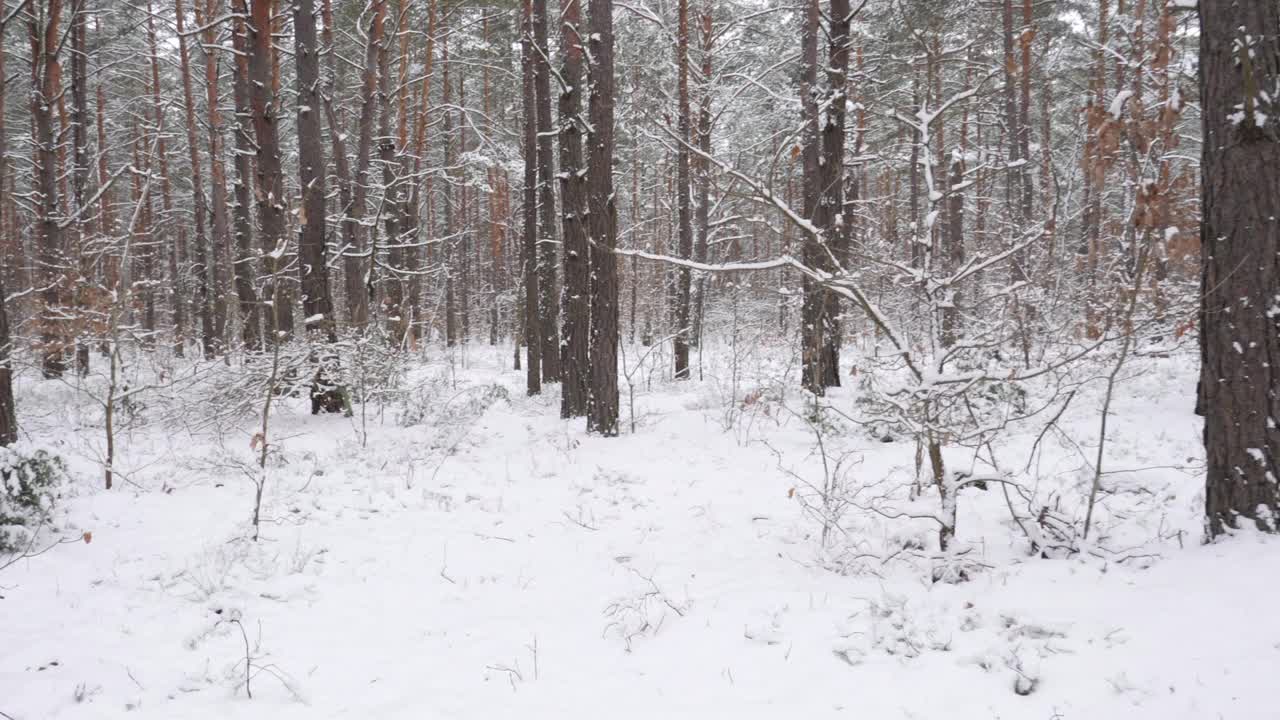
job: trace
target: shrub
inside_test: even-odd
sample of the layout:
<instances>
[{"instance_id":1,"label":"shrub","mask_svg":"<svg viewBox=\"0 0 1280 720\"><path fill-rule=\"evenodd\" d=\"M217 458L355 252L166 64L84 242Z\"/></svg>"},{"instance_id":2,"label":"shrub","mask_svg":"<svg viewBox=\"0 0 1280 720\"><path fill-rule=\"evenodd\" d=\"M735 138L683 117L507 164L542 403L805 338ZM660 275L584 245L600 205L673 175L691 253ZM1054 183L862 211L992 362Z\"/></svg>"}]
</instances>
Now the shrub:
<instances>
[{"instance_id":1,"label":"shrub","mask_svg":"<svg viewBox=\"0 0 1280 720\"><path fill-rule=\"evenodd\" d=\"M65 464L61 458L42 449L29 452L17 447L0 447L0 553L17 551L39 524L45 520L53 509L59 486L66 473Z\"/></svg>"}]
</instances>

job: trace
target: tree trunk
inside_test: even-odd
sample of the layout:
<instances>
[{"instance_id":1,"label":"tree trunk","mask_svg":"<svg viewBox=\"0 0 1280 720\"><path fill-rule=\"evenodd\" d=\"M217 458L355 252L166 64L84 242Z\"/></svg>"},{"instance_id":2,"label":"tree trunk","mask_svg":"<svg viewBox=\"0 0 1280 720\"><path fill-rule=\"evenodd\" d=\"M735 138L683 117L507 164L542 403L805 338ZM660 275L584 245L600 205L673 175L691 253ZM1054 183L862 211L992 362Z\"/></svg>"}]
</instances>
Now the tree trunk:
<instances>
[{"instance_id":1,"label":"tree trunk","mask_svg":"<svg viewBox=\"0 0 1280 720\"><path fill-rule=\"evenodd\" d=\"M205 66L206 113L208 130L208 139L211 218L210 246L206 254L209 270L206 274L212 293L213 319L215 339L215 352L224 352L229 343L228 326L229 291L227 269L233 256L229 227L225 161L223 155L222 117L219 108L219 53L209 49L215 44L217 37L216 29L211 25L201 33ZM217 12L217 0L193 0L197 26L205 27L206 19ZM206 2L206 8L202 10L200 2Z\"/></svg>"},{"instance_id":2,"label":"tree trunk","mask_svg":"<svg viewBox=\"0 0 1280 720\"><path fill-rule=\"evenodd\" d=\"M152 242L159 242L165 251L169 278L164 291L168 294L174 335L172 339L174 354L179 357L183 356L187 332L186 263L187 232L185 223L177 222L177 234L171 234L170 228L174 221L174 210L168 160L162 85L160 80L158 40L152 3L148 0L147 7L148 15L147 22L150 56L151 87L154 130L156 134L156 158L158 162L163 217L157 222L152 224L153 232ZM156 281L156 277L147 277L148 282Z\"/></svg>"},{"instance_id":3,"label":"tree trunk","mask_svg":"<svg viewBox=\"0 0 1280 720\"><path fill-rule=\"evenodd\" d=\"M701 71L699 80L700 98L696 145L703 155L709 156L711 152L711 127L712 119L711 104L712 80L713 22L710 0L702 0L700 19ZM710 171L709 162L700 156L692 167L697 196L696 209L696 237L693 256L696 261L705 263L708 258L710 227ZM693 316L690 340L693 345L700 346L702 340L706 293L709 279L705 273L699 273L693 289Z\"/></svg>"},{"instance_id":4,"label":"tree trunk","mask_svg":"<svg viewBox=\"0 0 1280 720\"><path fill-rule=\"evenodd\" d=\"M31 55L32 85L31 109L35 134L34 202L40 214L34 224L38 251L40 294L40 351L44 378L61 378L65 369L64 352L66 337L63 303L63 294L67 265L65 257L58 190L55 142L52 113L58 85L58 54L60 43L61 0L44 0L33 5L29 22Z\"/></svg>"},{"instance_id":5,"label":"tree trunk","mask_svg":"<svg viewBox=\"0 0 1280 720\"><path fill-rule=\"evenodd\" d=\"M831 256L842 266L847 264L849 225L845 222L844 173L844 155L846 139L847 77L849 57L850 0L831 0L829 26L828 92L826 102L825 124L822 128L821 194L818 217L828 251L822 254L828 270L837 270ZM820 382L825 387L840 386L839 360L842 335L840 325L840 301L835 293L824 291L822 312Z\"/></svg>"},{"instance_id":6,"label":"tree trunk","mask_svg":"<svg viewBox=\"0 0 1280 720\"><path fill-rule=\"evenodd\" d=\"M588 429L604 436L618 435L619 397L618 393L617 356L619 313L617 259L612 252L616 248L617 214L612 175L614 144L614 98L615 88L612 4L610 0L590 0L590 41L592 87L589 118L591 127L589 164L590 182L589 232L594 248L591 253L593 270L591 317L591 373L588 403Z\"/></svg>"},{"instance_id":7,"label":"tree trunk","mask_svg":"<svg viewBox=\"0 0 1280 720\"><path fill-rule=\"evenodd\" d=\"M252 251L253 235L252 207L254 146L250 104L248 57L249 42L243 16L233 19L233 48L236 52L233 76L233 92L237 122L235 130L236 144L234 153L236 173L234 192L235 202L233 209L235 242L234 281L241 317L241 338L246 350L257 351L262 348L262 327L261 308L255 286L256 278L256 265ZM247 16L246 0L233 0L232 8L238 15Z\"/></svg>"},{"instance_id":8,"label":"tree trunk","mask_svg":"<svg viewBox=\"0 0 1280 720\"><path fill-rule=\"evenodd\" d=\"M539 226L538 263L540 297L539 302L540 323L542 332L542 378L544 382L557 382L561 380L560 355L561 350L558 323L559 294L557 285L556 216L554 185L553 127L551 117L549 49L547 27L547 0L533 0L533 17L537 135Z\"/></svg>"},{"instance_id":9,"label":"tree trunk","mask_svg":"<svg viewBox=\"0 0 1280 720\"><path fill-rule=\"evenodd\" d=\"M273 82L273 59L272 24L275 6L274 0L252 0L250 21L254 33L249 56L250 94L252 121L257 143L255 199L262 236L260 240L265 278L263 293L267 311L272 313L269 324L273 335L271 342L283 342L291 335L293 326L292 301L288 286L289 248L286 225L287 200L284 189L282 163L278 137L276 107L271 89Z\"/></svg>"},{"instance_id":10,"label":"tree trunk","mask_svg":"<svg viewBox=\"0 0 1280 720\"><path fill-rule=\"evenodd\" d=\"M0 447L8 446L17 440L17 430L16 411L12 385L11 338L5 299L4 273L0 271ZM0 189L5 188L7 179L7 140L4 118L6 87L7 83L0 81ZM0 258L3 258L3 248L8 239L4 211L0 207ZM0 25L0 79L5 77L5 67L4 25Z\"/></svg>"},{"instance_id":11,"label":"tree trunk","mask_svg":"<svg viewBox=\"0 0 1280 720\"><path fill-rule=\"evenodd\" d=\"M803 126L802 138L804 217L819 228L823 227L823 176L822 129L820 125L818 71L819 0L805 0L802 39L800 88ZM827 292L806 275L802 281L803 301L801 315L802 386L817 396L825 393L823 329L825 325ZM823 238L805 237L803 241L802 260L807 267L819 270L829 269Z\"/></svg>"},{"instance_id":12,"label":"tree trunk","mask_svg":"<svg viewBox=\"0 0 1280 720\"><path fill-rule=\"evenodd\" d=\"M192 271L196 284L195 308L199 317L204 358L211 359L220 352L219 341L214 325L213 311L210 300L210 275L212 268L209 259L209 246L206 228L208 215L203 185L199 147L196 132L197 128L188 49L185 33L185 20L182 0L175 0L175 19L178 36L181 73L186 123L186 131L191 171L195 232L195 266Z\"/></svg>"},{"instance_id":13,"label":"tree trunk","mask_svg":"<svg viewBox=\"0 0 1280 720\"><path fill-rule=\"evenodd\" d=\"M588 219L582 133L583 56L580 0L563 0L561 6L561 28L562 84L559 98L560 180L562 209L564 290L563 295L563 328L564 350L562 377L561 418L586 416L589 378L590 283L591 267L585 224Z\"/></svg>"},{"instance_id":14,"label":"tree trunk","mask_svg":"<svg viewBox=\"0 0 1280 720\"><path fill-rule=\"evenodd\" d=\"M677 111L678 135L677 160L677 208L679 229L678 256L687 260L692 258L693 240L691 197L691 171L689 146L692 141L689 93L689 19L688 0L678 0L677 51L676 59L678 78ZM681 380L690 378L689 353L691 326L691 270L684 265L677 268L676 326L673 346L675 379Z\"/></svg>"},{"instance_id":15,"label":"tree trunk","mask_svg":"<svg viewBox=\"0 0 1280 720\"><path fill-rule=\"evenodd\" d=\"M541 392L541 371L542 337L539 277L537 270L537 189L538 183L537 144L535 48L533 42L533 0L524 0L521 38L522 74L523 138L524 181L522 218L523 222L522 260L524 283L524 332L526 343L526 356L527 394L533 395Z\"/></svg>"},{"instance_id":16,"label":"tree trunk","mask_svg":"<svg viewBox=\"0 0 1280 720\"><path fill-rule=\"evenodd\" d=\"M1273 312L1280 289L1280 106L1272 91L1280 81L1280 6L1273 2L1217 2L1200 2L1200 86L1203 115L1202 184L1203 220L1201 231L1203 273L1200 314L1201 388L1205 413L1204 440L1206 452L1206 521L1210 538L1246 524L1274 533L1280 520L1280 395L1280 317Z\"/></svg>"},{"instance_id":17,"label":"tree trunk","mask_svg":"<svg viewBox=\"0 0 1280 720\"><path fill-rule=\"evenodd\" d=\"M89 118L87 84L87 14L84 0L75 0L72 7L73 11L71 34L73 170L72 174L75 221L71 226L74 230L75 278L72 287L72 303L77 315L75 347L77 372L82 377L88 375L90 358L88 337L89 303L93 283L92 279L93 267L85 245L92 230L89 212L85 206L90 170L88 151Z\"/></svg>"}]
</instances>

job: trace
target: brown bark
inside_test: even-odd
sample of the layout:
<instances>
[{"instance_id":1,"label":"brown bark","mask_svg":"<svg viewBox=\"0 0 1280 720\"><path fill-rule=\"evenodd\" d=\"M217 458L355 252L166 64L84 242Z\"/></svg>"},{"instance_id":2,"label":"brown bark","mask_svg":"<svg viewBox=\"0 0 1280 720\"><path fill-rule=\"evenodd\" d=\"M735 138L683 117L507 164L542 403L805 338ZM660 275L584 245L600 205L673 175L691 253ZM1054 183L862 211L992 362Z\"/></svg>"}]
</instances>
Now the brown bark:
<instances>
[{"instance_id":1,"label":"brown bark","mask_svg":"<svg viewBox=\"0 0 1280 720\"><path fill-rule=\"evenodd\" d=\"M561 82L559 101L560 179L562 211L563 269L564 282L563 301L563 346L561 418L586 416L589 379L590 288L591 258L585 225L588 219L586 169L583 154L582 94L585 83L583 68L583 43L587 36L582 26L579 0L562 0L560 17Z\"/></svg>"},{"instance_id":2,"label":"brown bark","mask_svg":"<svg viewBox=\"0 0 1280 720\"><path fill-rule=\"evenodd\" d=\"M226 187L226 170L223 152L222 118L219 108L219 53L207 49L216 42L216 29L211 25L201 33L204 54L206 118L208 129L208 138L211 222L210 245L205 257L209 265L207 280L211 287L214 331L217 351L224 350L228 345L228 270L232 256ZM217 11L217 0L193 0L196 21L198 26L205 27L205 18ZM201 2L207 2L207 10L202 10Z\"/></svg>"},{"instance_id":3,"label":"brown bark","mask_svg":"<svg viewBox=\"0 0 1280 720\"><path fill-rule=\"evenodd\" d=\"M537 132L539 239L538 247L539 303L542 347L541 360L543 382L557 382L561 379L560 356L560 337L557 320L559 300L557 277L556 229L557 225L554 186L552 180L554 176L553 127L551 117L549 46L547 28L547 0L533 0L533 19Z\"/></svg>"},{"instance_id":4,"label":"brown bark","mask_svg":"<svg viewBox=\"0 0 1280 720\"><path fill-rule=\"evenodd\" d=\"M709 0L702 0L700 12L700 38L701 70L699 76L700 97L696 144L702 155L709 156L711 151L711 112L713 32L713 20ZM708 258L710 227L710 180L709 163L702 156L692 165L694 189L696 197L695 223L697 227L692 259L705 263ZM692 323L690 341L695 346L701 345L708 278L705 273L700 273L692 289Z\"/></svg>"},{"instance_id":5,"label":"brown bark","mask_svg":"<svg viewBox=\"0 0 1280 720\"><path fill-rule=\"evenodd\" d=\"M255 351L262 349L262 326L261 307L255 286L256 278L256 265L253 252L252 190L254 181L253 164L253 130L251 117L248 62L249 42L243 17L235 17L233 21L233 48L236 52L233 76L233 91L236 117L234 162L236 171L234 193L235 203L233 209L235 245L233 273L241 320L241 340L246 350ZM247 15L246 0L232 0L232 8L240 16Z\"/></svg>"},{"instance_id":6,"label":"brown bark","mask_svg":"<svg viewBox=\"0 0 1280 720\"><path fill-rule=\"evenodd\" d=\"M691 195L691 167L689 147L692 141L689 90L689 0L678 0L677 47L676 61L678 78L677 105L677 130L678 136L676 193L679 234L677 256L683 259L691 259L693 254L693 237ZM692 274L687 266L679 266L676 270L677 275L676 298L676 333L673 344L674 358L674 375L677 380L689 379L690 375L691 293Z\"/></svg>"},{"instance_id":7,"label":"brown bark","mask_svg":"<svg viewBox=\"0 0 1280 720\"><path fill-rule=\"evenodd\" d=\"M320 60L318 51L314 0L294 0L293 10L297 93L296 123L298 140L300 202L299 225L299 255L304 326L308 332L315 332L329 342L337 341L333 304L330 292L326 247L325 161L321 137Z\"/></svg>"},{"instance_id":8,"label":"brown bark","mask_svg":"<svg viewBox=\"0 0 1280 720\"><path fill-rule=\"evenodd\" d=\"M818 228L823 228L823 171L821 164L823 157L823 129L819 126L818 45L819 23L819 0L805 0L803 12L800 89L802 107L803 215ZM802 282L801 338L802 386L816 395L824 395L824 322L827 291L806 275ZM808 237L803 238L802 260L807 267L819 270L829 270L825 237ZM913 143L913 159L917 153L919 143ZM919 163L913 161L913 169Z\"/></svg>"},{"instance_id":9,"label":"brown bark","mask_svg":"<svg viewBox=\"0 0 1280 720\"><path fill-rule=\"evenodd\" d=\"M11 339L6 303L6 293L4 285L4 273L0 271L0 448L17 441L16 409L12 386ZM4 120L6 83L0 80L0 189L6 188L7 170L7 139ZM7 250L8 232L7 217L4 208L0 206L0 260ZM0 79L5 78L4 25L0 25Z\"/></svg>"},{"instance_id":10,"label":"brown bark","mask_svg":"<svg viewBox=\"0 0 1280 720\"><path fill-rule=\"evenodd\" d=\"M150 56L151 88L154 131L156 135L156 160L160 175L161 205L163 216L159 223L153 223L153 242L159 242L165 253L167 264L168 282L164 284L172 314L173 332L173 349L176 356L183 356L187 332L186 263L187 231L185 223L177 222L177 233L171 235L170 227L174 220L174 210L168 160L162 86L160 81L158 39L152 2L148 0L147 6L148 12L147 27ZM149 277L147 281L155 281L155 277Z\"/></svg>"},{"instance_id":11,"label":"brown bark","mask_svg":"<svg viewBox=\"0 0 1280 720\"><path fill-rule=\"evenodd\" d=\"M533 42L533 0L524 0L522 19L521 47L522 61L523 153L524 166L522 259L524 283L524 325L526 345L526 378L527 394L533 395L541 392L541 371L542 337L539 278L537 270L537 189L538 182L537 143L535 48Z\"/></svg>"},{"instance_id":12,"label":"brown bark","mask_svg":"<svg viewBox=\"0 0 1280 720\"><path fill-rule=\"evenodd\" d=\"M592 132L589 147L590 196L589 232L592 246L593 280L591 290L591 373L588 403L588 430L607 437L618 435L619 397L618 393L617 356L619 314L617 258L612 254L616 246L617 214L612 175L614 146L614 103L615 85L612 4L609 0L590 0L590 52L594 62L591 67L592 87L589 116Z\"/></svg>"},{"instance_id":13,"label":"brown bark","mask_svg":"<svg viewBox=\"0 0 1280 720\"><path fill-rule=\"evenodd\" d=\"M1205 417L1204 436L1206 455L1206 523L1211 538L1247 524L1274 533L1280 520L1280 395L1280 318L1273 311L1280 288L1280 105L1269 91L1280 83L1280 5L1270 2L1200 2L1200 63L1199 70L1202 114L1203 275L1200 306L1201 392Z\"/></svg>"},{"instance_id":14,"label":"brown bark","mask_svg":"<svg viewBox=\"0 0 1280 720\"><path fill-rule=\"evenodd\" d=\"M45 378L60 378L65 370L64 352L66 337L63 306L67 267L63 237L57 179L56 151L52 112L53 100L57 94L58 56L60 38L61 0L45 0L33 4L29 25L29 36L31 52L32 90L31 110L35 134L33 189L39 214L35 222L40 303L39 329L42 372Z\"/></svg>"},{"instance_id":15,"label":"brown bark","mask_svg":"<svg viewBox=\"0 0 1280 720\"><path fill-rule=\"evenodd\" d=\"M182 0L175 0L175 22L178 35L181 77L182 81L188 149L191 169L195 232L194 243L195 266L191 270L196 283L195 309L199 318L204 357L211 359L220 352L219 338L215 330L210 294L212 265L209 261L209 245L206 230L208 218L203 182L202 165L196 131L197 126L188 48L185 33L185 18Z\"/></svg>"},{"instance_id":16,"label":"brown bark","mask_svg":"<svg viewBox=\"0 0 1280 720\"><path fill-rule=\"evenodd\" d=\"M250 15L252 34L249 57L250 97L252 120L256 141L256 166L254 199L258 212L264 273L263 296L267 311L271 315L269 325L274 336L272 342L285 341L292 335L293 319L289 245L286 226L287 199L284 188L282 162L277 127L277 109L272 90L275 64L271 29L275 6L275 0L252 0Z\"/></svg>"}]
</instances>

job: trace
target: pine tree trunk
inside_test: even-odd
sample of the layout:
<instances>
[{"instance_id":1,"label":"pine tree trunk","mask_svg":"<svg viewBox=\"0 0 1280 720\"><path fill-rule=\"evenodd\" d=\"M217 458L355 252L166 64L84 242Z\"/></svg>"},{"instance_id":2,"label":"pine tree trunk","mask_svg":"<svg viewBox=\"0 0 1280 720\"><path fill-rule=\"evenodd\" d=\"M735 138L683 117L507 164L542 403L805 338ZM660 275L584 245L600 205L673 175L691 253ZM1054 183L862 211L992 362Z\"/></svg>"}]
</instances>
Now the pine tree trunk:
<instances>
[{"instance_id":1,"label":"pine tree trunk","mask_svg":"<svg viewBox=\"0 0 1280 720\"><path fill-rule=\"evenodd\" d=\"M842 265L847 265L849 226L845 221L844 175L845 127L847 111L847 78L849 59L850 0L830 0L827 109L822 134L821 192L819 217L824 241L830 251L822 253L827 271L837 270L831 256ZM840 386L839 361L842 336L840 325L840 300L834 292L824 291L822 312L820 382L825 387Z\"/></svg>"},{"instance_id":2,"label":"pine tree trunk","mask_svg":"<svg viewBox=\"0 0 1280 720\"><path fill-rule=\"evenodd\" d=\"M1203 273L1200 314L1201 388L1205 413L1204 440L1206 452L1206 520L1210 538L1247 524L1274 533L1280 520L1280 395L1280 317L1273 312L1280 289L1280 105L1271 90L1280 82L1280 6L1273 2L1200 2L1200 87L1203 112L1202 185L1203 219L1201 230Z\"/></svg>"},{"instance_id":3,"label":"pine tree trunk","mask_svg":"<svg viewBox=\"0 0 1280 720\"><path fill-rule=\"evenodd\" d=\"M263 346L261 307L256 290L256 267L253 250L252 194L254 185L253 163L254 143L251 117L248 62L249 42L243 17L235 17L233 21L233 48L236 52L233 76L233 90L236 119L234 160L236 171L233 214L234 220L235 249L233 267L234 281L241 319L241 339L246 351L259 351ZM232 8L239 16L247 16L246 0L232 0Z\"/></svg>"},{"instance_id":4,"label":"pine tree trunk","mask_svg":"<svg viewBox=\"0 0 1280 720\"><path fill-rule=\"evenodd\" d=\"M539 238L538 249L539 303L542 349L541 355L542 377L543 382L558 382L561 378L561 346L558 325L559 294L557 280L556 223L556 205L553 179L554 175L553 128L551 116L549 48L547 26L547 0L533 0L533 17L537 135Z\"/></svg>"},{"instance_id":5,"label":"pine tree trunk","mask_svg":"<svg viewBox=\"0 0 1280 720\"><path fill-rule=\"evenodd\" d=\"M678 0L677 49L676 63L678 76L677 115L678 133L676 190L679 236L677 255L683 259L691 259L693 252L693 238L691 196L691 169L689 145L692 141L689 92L689 21L688 0ZM676 305L676 333L673 345L675 379L680 380L689 378L691 319L691 270L685 266L679 266L677 270Z\"/></svg>"},{"instance_id":6,"label":"pine tree trunk","mask_svg":"<svg viewBox=\"0 0 1280 720\"><path fill-rule=\"evenodd\" d=\"M533 39L533 0L524 0L521 39L522 75L523 141L522 145L524 166L522 256L524 287L524 333L526 344L526 356L527 394L532 395L541 393L541 378L542 330L539 300L541 296L537 266L537 189L538 183L536 97L536 60Z\"/></svg>"},{"instance_id":7,"label":"pine tree trunk","mask_svg":"<svg viewBox=\"0 0 1280 720\"><path fill-rule=\"evenodd\" d=\"M619 314L619 296L617 260L613 253L616 246L617 214L613 182L615 70L612 4L610 0L590 0L590 54L594 61L591 66L592 87L589 116L592 132L589 145L590 198L589 233L592 243L591 358L590 391L588 401L588 429L604 436L618 435L619 406L617 358Z\"/></svg>"},{"instance_id":8,"label":"pine tree trunk","mask_svg":"<svg viewBox=\"0 0 1280 720\"><path fill-rule=\"evenodd\" d=\"M711 112L713 32L713 23L710 0L702 0L700 18L701 71L699 79L700 97L696 145L704 156L711 156ZM693 255L694 260L705 263L708 258L710 227L710 163L703 157L699 157L692 165L697 196L696 205L696 236ZM700 272L693 287L693 314L690 341L693 346L700 346L702 341L708 276Z\"/></svg>"},{"instance_id":9,"label":"pine tree trunk","mask_svg":"<svg viewBox=\"0 0 1280 720\"><path fill-rule=\"evenodd\" d=\"M176 235L169 230L174 222L174 209L167 151L164 105L162 99L163 91L160 78L158 41L152 2L148 0L147 6L148 14L147 22L150 56L151 87L154 130L156 137L156 159L158 163L163 216L158 223L152 222L153 242L159 242L164 249L167 265L168 281L165 286L169 299L173 329L173 349L176 356L183 357L187 332L186 261L187 236L185 223L178 222ZM148 276L148 282L157 280L154 276Z\"/></svg>"},{"instance_id":10,"label":"pine tree trunk","mask_svg":"<svg viewBox=\"0 0 1280 720\"><path fill-rule=\"evenodd\" d=\"M6 293L4 283L4 272L0 272L0 447L8 446L17 440L16 410L12 386L11 339L6 303ZM6 88L7 83L0 82L0 189L7 187L7 139L4 119ZM4 210L0 206L0 259L3 259L8 239L8 227ZM0 79L5 77L5 66L4 25L0 25Z\"/></svg>"},{"instance_id":11,"label":"pine tree trunk","mask_svg":"<svg viewBox=\"0 0 1280 720\"><path fill-rule=\"evenodd\" d=\"M822 131L819 125L818 50L819 16L819 0L805 0L802 31L801 72L800 88L803 126L802 138L804 217L819 228L823 228L822 153ZM802 282L801 340L802 386L817 396L824 395L825 389L823 365L826 291L806 275ZM806 267L823 271L829 267L822 238L807 237L803 239L802 259ZM913 156L917 151L918 143L913 143Z\"/></svg>"},{"instance_id":12,"label":"pine tree trunk","mask_svg":"<svg viewBox=\"0 0 1280 720\"><path fill-rule=\"evenodd\" d=\"M392 108L390 84L390 53L385 42L381 42L378 54L379 71L378 94L380 106L378 136L378 155L381 167L383 221L387 251L385 267L389 272L382 285L385 298L383 304L387 330L394 344L398 347L403 340L404 330L402 271L403 271L402 230L404 223L401 213L403 209L399 197L400 180L396 177L399 164L395 139L391 132L391 118ZM406 89L401 81L397 87L402 96ZM402 40L407 36L401 33ZM402 16L401 23L407 19Z\"/></svg>"},{"instance_id":13,"label":"pine tree trunk","mask_svg":"<svg viewBox=\"0 0 1280 720\"><path fill-rule=\"evenodd\" d=\"M64 350L66 335L63 318L63 293L67 266L61 224L53 119L53 102L57 94L58 58L60 43L61 0L46 0L42 3L34 3L29 21L32 77L32 94L31 109L35 134L34 202L40 214L34 223L40 270L39 281L41 286L39 327L42 374L46 378L60 378L65 371Z\"/></svg>"},{"instance_id":14,"label":"pine tree trunk","mask_svg":"<svg viewBox=\"0 0 1280 720\"><path fill-rule=\"evenodd\" d=\"M562 82L559 99L560 179L562 209L564 290L563 295L563 329L564 351L562 375L561 418L586 416L589 379L590 288L591 260L585 225L588 219L582 131L582 97L584 84L583 49L580 38L584 38L579 0L563 0L561 10L561 32Z\"/></svg>"},{"instance_id":15,"label":"pine tree trunk","mask_svg":"<svg viewBox=\"0 0 1280 720\"><path fill-rule=\"evenodd\" d=\"M219 107L219 53L209 49L216 41L216 30L211 25L201 33L205 66L205 95L208 138L211 223L210 244L205 258L209 265L206 281L211 287L214 331L216 340L214 352L223 352L229 345L229 305L228 268L233 254L229 227L222 117ZM217 0L193 0L197 26L205 27L206 18L217 12ZM201 2L206 2L206 8L202 10Z\"/></svg>"},{"instance_id":16,"label":"pine tree trunk","mask_svg":"<svg viewBox=\"0 0 1280 720\"><path fill-rule=\"evenodd\" d=\"M284 191L282 161L278 139L276 105L273 98L274 52L271 30L275 7L275 0L252 0L250 21L253 29L249 63L252 122L257 143L255 199L262 236L260 240L265 278L263 292L268 312L272 313L269 324L275 337L270 338L273 343L286 341L292 333L293 319L289 273L289 240L286 227L287 198Z\"/></svg>"},{"instance_id":17,"label":"pine tree trunk","mask_svg":"<svg viewBox=\"0 0 1280 720\"><path fill-rule=\"evenodd\" d=\"M211 272L212 268L209 258L209 245L206 230L208 215L204 190L199 147L196 131L197 127L188 48L185 33L185 20L182 0L175 0L175 18L179 44L180 66L185 111L186 131L191 171L195 230L195 266L191 271L196 283L195 308L199 318L204 358L211 359L219 353L219 339L215 330L213 314L210 298Z\"/></svg>"}]
</instances>

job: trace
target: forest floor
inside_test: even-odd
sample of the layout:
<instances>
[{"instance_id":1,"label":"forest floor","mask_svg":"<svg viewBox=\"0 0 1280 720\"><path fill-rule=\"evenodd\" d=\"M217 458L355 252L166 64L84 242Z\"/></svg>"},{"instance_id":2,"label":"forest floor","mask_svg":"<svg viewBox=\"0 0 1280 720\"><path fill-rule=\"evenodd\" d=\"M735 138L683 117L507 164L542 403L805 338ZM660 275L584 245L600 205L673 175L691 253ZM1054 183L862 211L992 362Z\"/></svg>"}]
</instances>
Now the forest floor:
<instances>
[{"instance_id":1,"label":"forest floor","mask_svg":"<svg viewBox=\"0 0 1280 720\"><path fill-rule=\"evenodd\" d=\"M708 378L684 383L637 377L634 433L623 383L624 435L610 440L588 436L581 421L558 420L558 390L528 399L507 350L480 347L461 366L436 359L411 368L408 398L362 417L310 416L306 398L283 400L275 410L260 541L251 540L254 416L217 431L184 428L153 405L134 407L122 436L121 477L113 491L101 490L101 413L81 390L23 375L19 387L20 418L30 441L57 448L69 460L72 477L56 524L68 539L90 530L93 541L68 543L0 571L0 717L21 720L57 718L251 719L746 718L819 717L1073 720L1275 718L1274 682L1280 663L1280 541L1249 534L1201 545L1200 422L1192 413L1195 378L1192 358L1139 359L1125 373L1109 431L1108 472L1092 551L1047 560L1028 552L998 488L961 495L959 531L971 564L965 583L932 583L927 558L931 525L846 508L824 547L820 521L804 508L822 477L819 435L847 493L913 475L914 447L848 426L812 427L797 393L769 390L794 385L794 369L760 360L736 383ZM1078 521L1091 476L1085 459L1096 453L1101 385L1093 382L1062 417L1063 431L1029 473L1038 497ZM1020 464L1036 432L1027 427L1000 448ZM856 387L831 397L831 405L851 409Z\"/></svg>"}]
</instances>

